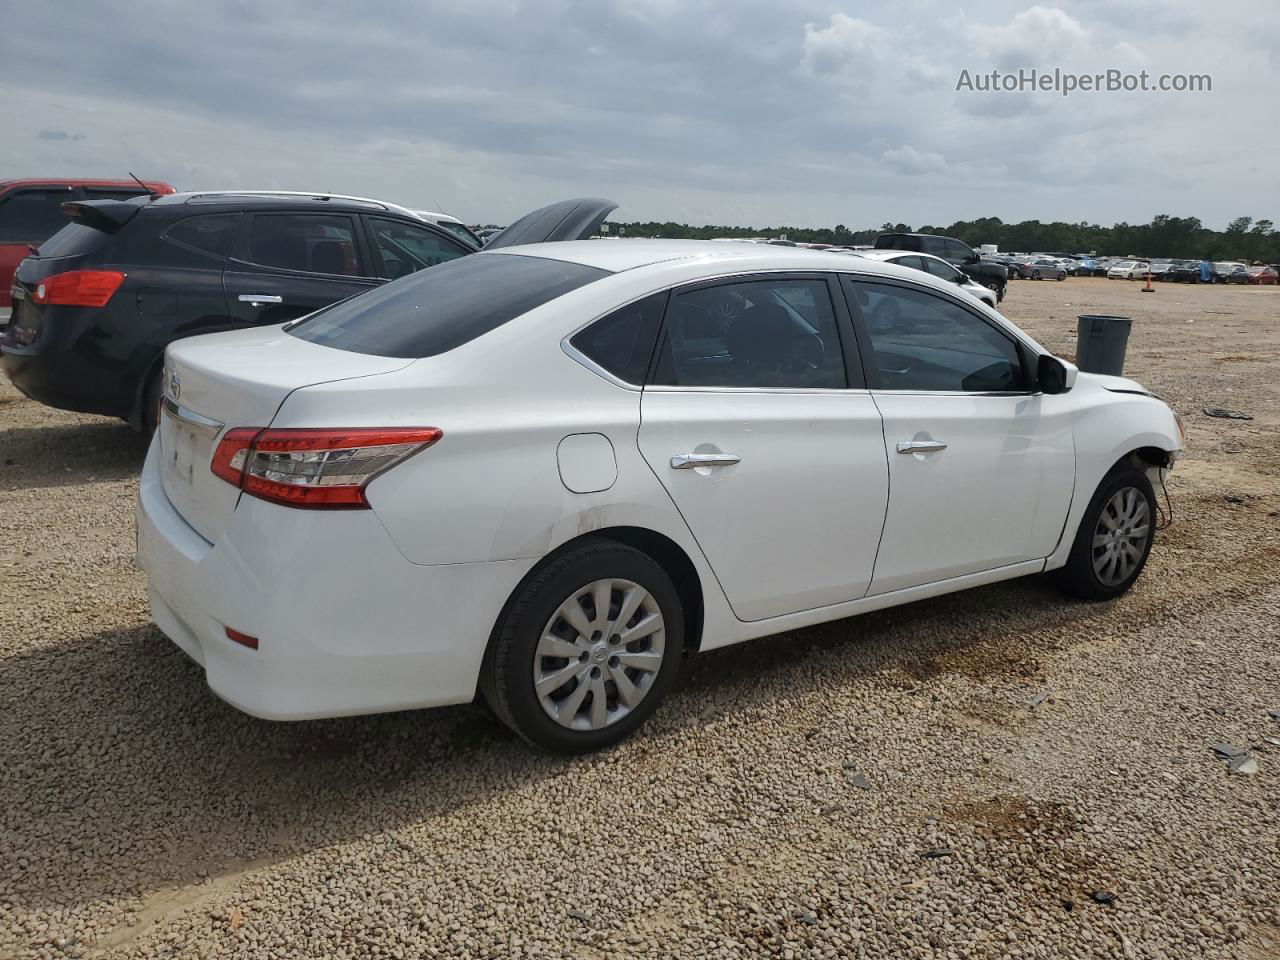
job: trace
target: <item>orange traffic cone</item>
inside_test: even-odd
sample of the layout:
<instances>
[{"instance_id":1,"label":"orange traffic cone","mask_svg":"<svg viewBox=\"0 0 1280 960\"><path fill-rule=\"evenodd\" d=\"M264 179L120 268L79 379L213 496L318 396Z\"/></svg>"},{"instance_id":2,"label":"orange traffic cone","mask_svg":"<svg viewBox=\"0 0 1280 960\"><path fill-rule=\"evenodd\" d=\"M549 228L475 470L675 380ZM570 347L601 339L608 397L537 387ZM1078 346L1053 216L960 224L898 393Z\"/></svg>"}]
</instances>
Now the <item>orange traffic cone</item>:
<instances>
[{"instance_id":1,"label":"orange traffic cone","mask_svg":"<svg viewBox=\"0 0 1280 960\"><path fill-rule=\"evenodd\" d=\"M1148 264L1148 268L1145 285L1142 289L1142 292L1154 292L1154 289L1152 285L1152 279L1150 269L1150 264Z\"/></svg>"}]
</instances>

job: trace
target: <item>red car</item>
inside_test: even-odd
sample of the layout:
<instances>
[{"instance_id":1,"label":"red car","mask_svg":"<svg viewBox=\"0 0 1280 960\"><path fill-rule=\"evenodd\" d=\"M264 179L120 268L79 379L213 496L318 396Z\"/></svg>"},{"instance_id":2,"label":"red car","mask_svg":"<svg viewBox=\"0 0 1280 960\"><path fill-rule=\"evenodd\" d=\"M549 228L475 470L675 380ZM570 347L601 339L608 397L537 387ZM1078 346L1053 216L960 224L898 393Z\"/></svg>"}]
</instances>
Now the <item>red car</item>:
<instances>
[{"instance_id":1,"label":"red car","mask_svg":"<svg viewBox=\"0 0 1280 960\"><path fill-rule=\"evenodd\" d=\"M0 328L7 324L12 307L10 290L17 265L37 246L70 222L61 210L61 204L70 201L110 199L125 199L150 192L154 194L171 194L176 191L172 185L159 181L145 181L67 178L63 179L22 179L0 180Z\"/></svg>"},{"instance_id":2,"label":"red car","mask_svg":"<svg viewBox=\"0 0 1280 960\"><path fill-rule=\"evenodd\" d=\"M1248 269L1248 284L1274 285L1280 282L1280 273L1274 266L1255 266Z\"/></svg>"}]
</instances>

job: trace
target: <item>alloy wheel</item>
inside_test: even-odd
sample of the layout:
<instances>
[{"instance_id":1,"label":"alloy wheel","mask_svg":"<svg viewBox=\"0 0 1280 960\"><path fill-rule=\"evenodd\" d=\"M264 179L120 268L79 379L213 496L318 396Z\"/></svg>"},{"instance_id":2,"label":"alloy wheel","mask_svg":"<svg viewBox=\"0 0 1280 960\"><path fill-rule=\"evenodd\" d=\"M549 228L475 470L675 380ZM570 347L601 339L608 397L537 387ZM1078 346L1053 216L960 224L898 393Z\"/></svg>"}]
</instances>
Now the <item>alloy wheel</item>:
<instances>
[{"instance_id":1,"label":"alloy wheel","mask_svg":"<svg viewBox=\"0 0 1280 960\"><path fill-rule=\"evenodd\" d=\"M561 726L577 730L598 730L617 722L637 707L650 691L663 664L665 641L664 617L656 600L644 587L627 579L611 578L594 581L576 590L559 606L542 631L535 650L533 669L534 690L544 711Z\"/></svg>"},{"instance_id":2,"label":"alloy wheel","mask_svg":"<svg viewBox=\"0 0 1280 960\"><path fill-rule=\"evenodd\" d=\"M1099 582L1107 586L1115 586L1127 580L1141 563L1150 533L1150 511L1146 497L1136 487L1126 486L1116 491L1101 510L1092 540L1092 565Z\"/></svg>"}]
</instances>

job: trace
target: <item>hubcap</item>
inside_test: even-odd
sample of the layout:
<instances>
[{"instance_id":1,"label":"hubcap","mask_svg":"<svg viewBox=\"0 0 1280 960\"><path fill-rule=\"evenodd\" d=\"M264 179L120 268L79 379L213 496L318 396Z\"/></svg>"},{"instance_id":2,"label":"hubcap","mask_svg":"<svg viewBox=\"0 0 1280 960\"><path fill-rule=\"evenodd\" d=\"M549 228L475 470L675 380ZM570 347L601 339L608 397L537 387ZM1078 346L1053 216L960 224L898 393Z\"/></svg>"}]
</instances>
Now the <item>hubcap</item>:
<instances>
[{"instance_id":1,"label":"hubcap","mask_svg":"<svg viewBox=\"0 0 1280 960\"><path fill-rule=\"evenodd\" d=\"M643 587L627 579L600 579L577 590L564 601L545 625L534 656L533 677L535 690L546 713L560 725L574 730L597 730L617 722L635 709L649 692L663 662L665 635L662 613L656 601Z\"/></svg>"},{"instance_id":2,"label":"hubcap","mask_svg":"<svg viewBox=\"0 0 1280 960\"><path fill-rule=\"evenodd\" d=\"M1092 559L1094 572L1100 582L1108 586L1116 586L1128 579L1141 561L1150 533L1150 512L1146 498L1136 487L1125 487L1115 492L1101 511L1092 541Z\"/></svg>"}]
</instances>

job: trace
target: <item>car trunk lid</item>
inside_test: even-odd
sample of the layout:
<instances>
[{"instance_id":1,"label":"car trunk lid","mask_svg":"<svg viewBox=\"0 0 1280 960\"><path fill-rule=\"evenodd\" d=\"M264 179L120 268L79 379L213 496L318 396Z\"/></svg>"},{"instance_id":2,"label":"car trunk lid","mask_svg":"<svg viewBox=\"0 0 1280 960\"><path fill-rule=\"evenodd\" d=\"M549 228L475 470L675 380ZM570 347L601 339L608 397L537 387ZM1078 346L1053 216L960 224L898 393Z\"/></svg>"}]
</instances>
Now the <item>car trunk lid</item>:
<instances>
[{"instance_id":1,"label":"car trunk lid","mask_svg":"<svg viewBox=\"0 0 1280 960\"><path fill-rule=\"evenodd\" d=\"M525 215L491 238L485 246L486 250L525 244L587 239L594 235L608 214L617 208L617 204L610 200L595 198L580 198L560 201Z\"/></svg>"},{"instance_id":2,"label":"car trunk lid","mask_svg":"<svg viewBox=\"0 0 1280 960\"><path fill-rule=\"evenodd\" d=\"M153 443L158 444L163 489L173 506L205 540L216 544L225 521L235 507L241 491L210 471L219 438L231 427L268 427L286 396L301 387L392 372L414 361L353 353L314 344L289 335L277 326L191 338L172 344L167 351L162 383L164 392L159 428Z\"/></svg>"}]
</instances>

